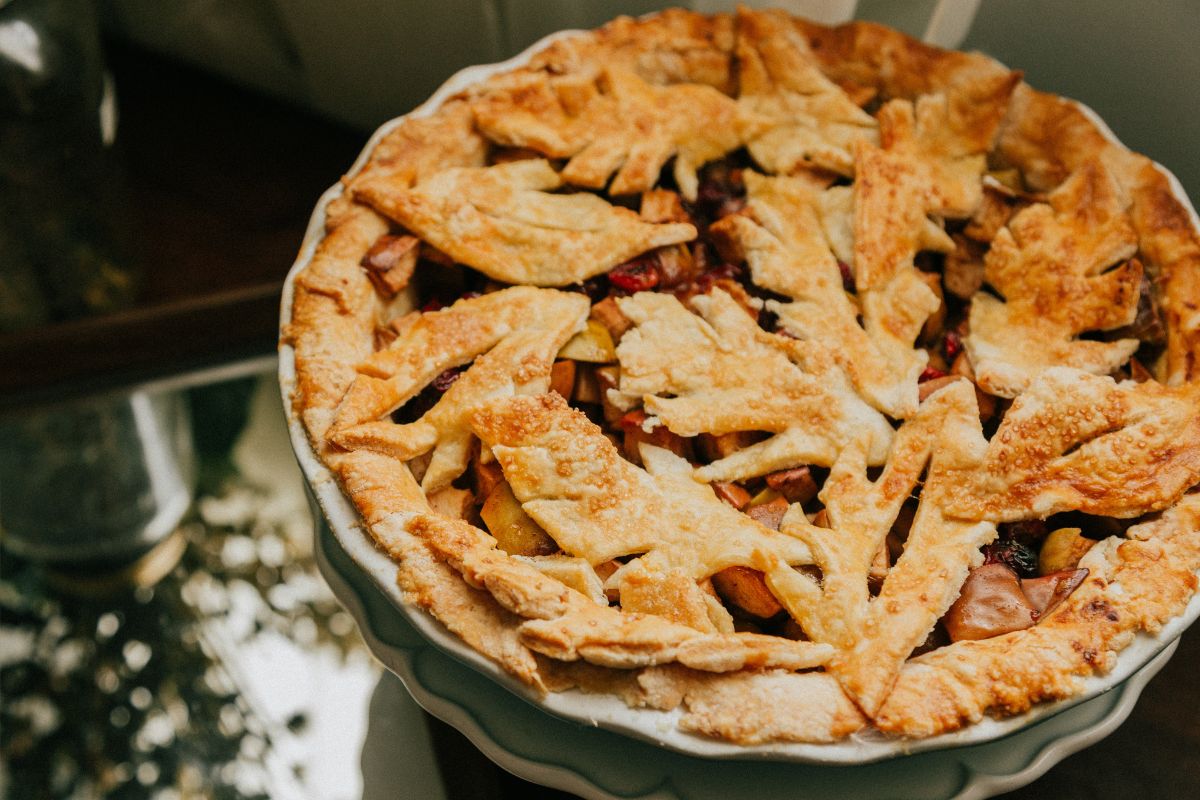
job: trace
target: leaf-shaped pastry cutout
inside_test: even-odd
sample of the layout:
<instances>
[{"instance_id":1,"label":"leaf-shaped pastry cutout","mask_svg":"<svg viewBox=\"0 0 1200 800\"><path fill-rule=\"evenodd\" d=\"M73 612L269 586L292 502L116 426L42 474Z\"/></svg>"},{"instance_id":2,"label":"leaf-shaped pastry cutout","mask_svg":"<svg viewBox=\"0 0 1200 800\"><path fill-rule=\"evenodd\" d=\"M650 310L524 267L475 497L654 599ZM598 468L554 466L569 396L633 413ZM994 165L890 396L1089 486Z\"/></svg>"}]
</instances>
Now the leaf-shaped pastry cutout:
<instances>
[{"instance_id":1,"label":"leaf-shaped pastry cutout","mask_svg":"<svg viewBox=\"0 0 1200 800\"><path fill-rule=\"evenodd\" d=\"M965 467L976 462L984 445L973 388L968 381L956 381L929 397L917 419L905 424L918 429L911 440L898 434L897 472L886 472L874 486L867 481L860 462L840 465L823 495L830 502L838 534L843 526L862 544L881 541L898 510L897 495L917 477L926 456L929 461L921 497L903 552L888 574L879 593L861 614L861 594L854 596L851 569L860 571L864 586L863 549L850 546L842 554L832 532L810 531L806 537L819 561L825 551L834 576L843 568L847 569L845 585L835 577L834 589L845 596L833 599L850 614L850 621L862 620L858 630L843 631L855 639L853 645L842 651L829 668L868 716L873 715L886 698L905 660L924 639L957 597L970 568L983 561L979 549L996 535L994 523L948 518L943 501Z\"/></svg>"},{"instance_id":2,"label":"leaf-shaped pastry cutout","mask_svg":"<svg viewBox=\"0 0 1200 800\"><path fill-rule=\"evenodd\" d=\"M735 102L711 87L693 84L682 84L660 87L646 83L631 72L611 70L606 73L608 103L598 103L583 149L574 155L563 170L564 180L583 186L602 188L615 169L616 173L607 191L614 195L637 193L653 188L664 163L674 154L674 178L684 198L695 200L697 193L696 169L742 145L744 131L753 124L741 118Z\"/></svg>"},{"instance_id":3,"label":"leaf-shaped pastry cutout","mask_svg":"<svg viewBox=\"0 0 1200 800\"><path fill-rule=\"evenodd\" d=\"M1120 382L1057 366L1044 371L1026 391L1016 398L989 444L982 464L962 473L946 500L947 513L966 519L1005 521L1043 518L1062 511L1079 510L1089 514L1116 517L1132 517L1168 507L1200 479L1200 383L1168 388L1156 383Z\"/></svg>"},{"instance_id":4,"label":"leaf-shaped pastry cutout","mask_svg":"<svg viewBox=\"0 0 1200 800\"><path fill-rule=\"evenodd\" d=\"M931 195L928 209L932 213L955 218L969 217L982 201L981 177L986 169L985 154L990 151L1008 107L1011 95L1020 81L1020 73L999 70L987 75L976 75L956 83L942 93L920 96L914 104L915 124L910 145L902 144L892 137L909 135L907 131L895 129L888 133L881 118L884 148L899 149L909 146L930 167Z\"/></svg>"},{"instance_id":5,"label":"leaf-shaped pastry cutout","mask_svg":"<svg viewBox=\"0 0 1200 800\"><path fill-rule=\"evenodd\" d=\"M1142 272L1140 262L1131 259L1137 248L1137 236L1127 216L1115 182L1098 160L1085 163L1043 202L1024 208L996 235L984 259L985 279L1004 297L1003 301L981 291L972 298L969 334L966 341L978 381L988 392L1006 397L1016 397L1043 370L1052 366L1067 366L1107 375L1126 362L1140 344L1134 338L1109 342L1082 340L1077 335L1088 331L1107 330L1129 324L1136 318Z\"/></svg>"},{"instance_id":6,"label":"leaf-shaped pastry cutout","mask_svg":"<svg viewBox=\"0 0 1200 800\"><path fill-rule=\"evenodd\" d=\"M373 146L368 160L359 172L343 181L352 190L362 183L386 176L393 185L412 185L446 168L483 166L486 162L488 142L475 128L470 104L464 99L455 98L444 103L435 114L425 117L408 116L398 123Z\"/></svg>"},{"instance_id":7,"label":"leaf-shaped pastry cutout","mask_svg":"<svg viewBox=\"0 0 1200 800\"><path fill-rule=\"evenodd\" d=\"M693 480L691 465L668 451L646 446L641 449L646 471L623 459L599 428L555 394L534 397L510 398L477 411L472 429L494 453L523 508L550 534L564 551L596 565L618 557L637 556L611 575L606 584L620 589L624 611L643 611L671 618L673 608L654 601L656 585L677 604L677 621L698 622L692 608L706 606L697 582L730 566L746 566L763 572L787 609L802 607L816 587L793 570L792 565L811 563L809 548L799 540L770 529L719 500L708 485ZM717 625L699 622L700 629L717 630Z\"/></svg>"},{"instance_id":8,"label":"leaf-shaped pastry cutout","mask_svg":"<svg viewBox=\"0 0 1200 800\"><path fill-rule=\"evenodd\" d=\"M890 101L878 113L887 148L882 148L863 143L856 146L857 175L853 188L853 266L857 288L862 292L884 287L900 271L911 265L917 252L922 249L953 250L953 242L942 232L940 240L930 228L929 212L937 210L931 204L934 183L932 163L923 158L916 139L913 105L907 101ZM976 183L985 165L981 155L977 160Z\"/></svg>"},{"instance_id":9,"label":"leaf-shaped pastry cutout","mask_svg":"<svg viewBox=\"0 0 1200 800\"><path fill-rule=\"evenodd\" d=\"M788 174L800 167L815 166L846 175L854 174L853 143L858 140L878 142L878 132L875 120L852 101L842 89L822 74L806 40L796 29L787 15L778 11L753 11L739 7L737 18L737 53L740 85L739 103L748 113L771 121L765 131L748 141L748 148L755 161L769 173Z\"/></svg>"},{"instance_id":10,"label":"leaf-shaped pastry cutout","mask_svg":"<svg viewBox=\"0 0 1200 800\"><path fill-rule=\"evenodd\" d=\"M728 672L746 668L795 670L813 668L827 662L834 652L829 645L750 634L699 631L652 614L628 613L593 600L495 548L494 538L462 521L426 514L406 519L406 529L430 547L439 558L458 570L469 585L484 588L508 611L524 619L517 627L521 640L528 648L561 661L583 660L602 666L627 669L677 662L697 670Z\"/></svg>"},{"instance_id":11,"label":"leaf-shaped pastry cutout","mask_svg":"<svg viewBox=\"0 0 1200 800\"><path fill-rule=\"evenodd\" d=\"M746 171L747 205L743 211L721 219L709 231L728 242L732 250L748 262L755 284L794 300L789 303L767 301L766 307L778 316L780 325L795 336L827 345L860 394L877 409L897 418L910 417L917 409L917 379L927 362L926 352L912 346L927 316L937 308L937 298L912 270L903 271L880 291L863 294L866 328L859 324L859 307L844 289L842 276L822 222L822 196L828 194L802 179L786 177L768 178Z\"/></svg>"},{"instance_id":12,"label":"leaf-shaped pastry cutout","mask_svg":"<svg viewBox=\"0 0 1200 800\"><path fill-rule=\"evenodd\" d=\"M505 146L528 148L552 158L568 158L580 149L578 126L590 103L597 100L600 90L594 77L572 74L554 76L544 71L516 73L491 86L471 103L476 126L488 139Z\"/></svg>"},{"instance_id":13,"label":"leaf-shaped pastry cutout","mask_svg":"<svg viewBox=\"0 0 1200 800\"><path fill-rule=\"evenodd\" d=\"M925 201L928 187L927 169L907 151L897 152L860 144L856 150L857 177L853 186L854 220L853 268L856 285L859 291L877 290L885 286L902 270L910 268L922 242L922 235L928 220ZM885 120L885 111L903 119L906 112L902 101L891 101L880 113Z\"/></svg>"},{"instance_id":14,"label":"leaf-shaped pastry cutout","mask_svg":"<svg viewBox=\"0 0 1200 800\"><path fill-rule=\"evenodd\" d=\"M1139 629L1157 633L1166 620L1180 613L1193 595L1196 569L1200 569L1200 494L1188 494L1157 519L1129 528L1126 539L1115 537L1097 543L1079 564L1090 572L1085 582L1049 615L1027 630L976 641L964 641L918 656L905 665L893 689L873 720L882 731L908 736L927 736L957 728L981 718L991 708L1015 714L1038 702L1072 696L1080 691L1077 677L1111 669L1118 653Z\"/></svg>"},{"instance_id":15,"label":"leaf-shaped pastry cutout","mask_svg":"<svg viewBox=\"0 0 1200 800\"><path fill-rule=\"evenodd\" d=\"M1192 385L1171 390L1155 383L1119 383L1074 370L1054 367L1014 403L990 443L982 439L971 384L958 380L931 396L918 415L897 434L895 451L904 459L904 443L933 445L920 503L901 556L889 572L878 597L870 601L856 643L833 661L830 668L867 714L873 716L885 700L903 662L954 600L969 568L980 562L979 547L994 535L996 522L1044 518L1054 513L1077 510L1101 516L1130 517L1167 508L1200 479L1200 389ZM836 465L822 493L837 533L855 535L863 521L885 535L896 496L904 491L923 455L909 451L909 468L891 476L888 470L874 486L865 481L861 466L847 460ZM795 533L811 546L815 562L826 571L826 593L838 587L839 564L830 554L849 555L846 565L862 571L866 548L879 538L863 540L857 549L821 530L803 527ZM855 619L853 580L840 592L851 600L847 618ZM944 414L925 420L926 409L941 404ZM888 487L888 478L901 479L900 485ZM915 425L912 439L904 430Z\"/></svg>"},{"instance_id":16,"label":"leaf-shaped pastry cutout","mask_svg":"<svg viewBox=\"0 0 1200 800\"><path fill-rule=\"evenodd\" d=\"M865 432L871 436L870 461L878 464L885 458L893 431L886 419L856 395L844 373L820 345L764 332L726 292L716 289L710 295L694 297L691 302L700 315L691 313L673 295L642 293L618 300L621 312L635 324L622 338L616 353L621 364L620 392L643 399L650 425L659 421L672 431L683 436L766 430L777 435L697 470L697 476L704 481L738 480L801 464L832 464L840 450Z\"/></svg>"},{"instance_id":17,"label":"leaf-shaped pastry cutout","mask_svg":"<svg viewBox=\"0 0 1200 800\"><path fill-rule=\"evenodd\" d=\"M433 455L421 485L428 494L446 486L466 469L470 453L469 416L478 405L497 396L544 392L548 388L551 365L559 348L585 323L590 303L584 295L527 287L516 287L461 301L445 309L423 314L389 345L358 366L358 375L340 405L329 435L332 442L345 449L367 448L408 460L433 450ZM413 423L400 425L383 418L410 399L444 370L473 362L470 368L454 382L434 407Z\"/></svg>"},{"instance_id":18,"label":"leaf-shaped pastry cutout","mask_svg":"<svg viewBox=\"0 0 1200 800\"><path fill-rule=\"evenodd\" d=\"M532 148L554 157L570 157L561 177L574 185L607 190L613 196L649 191L657 182L663 165L674 156L674 177L683 196L693 200L697 197L697 168L739 147L756 123L740 114L736 102L710 86L695 84L651 85L627 69L609 68L594 83L571 76L556 79L545 73L527 74L482 96L475 104L476 122L484 134L503 144Z\"/></svg>"},{"instance_id":19,"label":"leaf-shaped pastry cutout","mask_svg":"<svg viewBox=\"0 0 1200 800\"><path fill-rule=\"evenodd\" d=\"M951 437L959 447L972 440L982 447L976 425L969 420L959 430L960 416L972 406L970 390L956 387L933 394L915 417L901 426L893 440L885 468L874 482L867 478L866 441L861 439L845 449L832 469L819 495L828 516L828 528L810 526L801 506L792 506L780 529L808 543L822 575L822 596L804 629L813 640L828 642L842 649L852 646L861 634L861 625L868 608L868 575L875 557L904 504L920 480L933 449L943 435Z\"/></svg>"},{"instance_id":20,"label":"leaf-shaped pastry cutout","mask_svg":"<svg viewBox=\"0 0 1200 800\"><path fill-rule=\"evenodd\" d=\"M855 275L859 290L879 288L909 263L929 238L927 214L957 218L969 217L982 201L982 176L986 169L986 155L1020 75L1016 73L1001 72L953 86L946 94L921 95L915 102L891 100L878 111L881 148L862 141L856 143L855 220ZM946 239L942 250L953 250L953 243Z\"/></svg>"},{"instance_id":21,"label":"leaf-shaped pastry cutout","mask_svg":"<svg viewBox=\"0 0 1200 800\"><path fill-rule=\"evenodd\" d=\"M691 240L697 234L692 224L653 224L642 221L634 211L613 206L591 193L553 194L549 191L562 187L562 180L547 161L534 159L481 168L447 169L412 187L383 178L356 186L356 195L454 259L503 282L557 287L585 280L650 249Z\"/></svg>"}]
</instances>

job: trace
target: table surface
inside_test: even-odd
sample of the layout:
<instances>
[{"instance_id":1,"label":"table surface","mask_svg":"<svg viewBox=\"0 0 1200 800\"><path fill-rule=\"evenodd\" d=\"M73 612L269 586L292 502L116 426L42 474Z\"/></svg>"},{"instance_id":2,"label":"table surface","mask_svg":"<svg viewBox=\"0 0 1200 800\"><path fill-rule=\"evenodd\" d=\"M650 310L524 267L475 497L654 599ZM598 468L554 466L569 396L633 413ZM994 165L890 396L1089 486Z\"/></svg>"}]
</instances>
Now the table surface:
<instances>
[{"instance_id":1,"label":"table surface","mask_svg":"<svg viewBox=\"0 0 1200 800\"><path fill-rule=\"evenodd\" d=\"M250 652L212 644L214 619L228 618L232 597L250 603L248 637L274 641L279 651L316 661L335 654L317 673L359 692L344 702L361 748L367 700L378 674L343 612L314 581L311 557L289 518L255 522L273 501L239 474L217 442L197 508L184 527L187 545L180 564L156 587L101 600L74 598L37 566L4 554L0 581L0 786L12 797L65 797L81 785L84 797L178 797L203 784L217 797L334 797L318 783L345 769L347 758L306 780L300 739L330 740L321 713L299 710L281 719L237 673ZM274 344L278 292L318 195L348 167L366 136L138 50L118 46L109 53L122 102L122 145L133 190L127 216L141 236L148 279L144 305L107 330L138 344L119 366L94 353L94 369L155 370L162 363L202 363L222 352L264 352ZM1195 796L1200 784L1200 633L1186 633L1174 658L1149 685L1129 720L1109 738L1069 758L1011 798L1179 798ZM426 716L427 737L448 800L471 798L556 798L570 795L527 784L493 765L456 731ZM228 431L253 396L244 383L198 390L197 415ZM79 354L69 335L106 322L87 319L42 336L62 353ZM49 363L31 382L48 385L83 373Z\"/></svg>"}]
</instances>

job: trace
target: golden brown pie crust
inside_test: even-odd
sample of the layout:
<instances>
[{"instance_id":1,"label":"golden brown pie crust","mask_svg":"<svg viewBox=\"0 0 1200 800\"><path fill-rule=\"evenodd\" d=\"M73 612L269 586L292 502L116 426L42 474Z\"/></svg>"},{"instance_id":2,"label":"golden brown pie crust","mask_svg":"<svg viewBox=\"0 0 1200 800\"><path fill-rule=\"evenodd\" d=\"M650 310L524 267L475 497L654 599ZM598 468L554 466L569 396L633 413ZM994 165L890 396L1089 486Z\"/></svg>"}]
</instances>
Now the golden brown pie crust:
<instances>
[{"instance_id":1,"label":"golden brown pie crust","mask_svg":"<svg viewBox=\"0 0 1200 800\"><path fill-rule=\"evenodd\" d=\"M325 209L326 232L297 278L284 340L295 352L294 411L381 549L395 559L404 596L508 672L540 692L576 688L615 694L634 706L681 710L679 729L742 744L836 741L867 725L897 736L925 737L1080 692L1080 678L1109 668L1137 631L1158 631L1196 592L1200 545L1200 232L1163 171L1118 144L1074 102L1035 90L987 56L939 50L871 22L824 27L772 11L709 16L673 10L555 41L518 69L480 81L422 117L398 121ZM718 221L709 234L775 296L742 304L729 286L683 298L651 291L616 299L621 377L606 396L646 414L637 424L687 437L760 432L760 440L701 466L648 442L628 461L600 428L549 390L556 353L596 315L585 295L552 289L585 280L644 252L695 239L691 223L640 217L616 197L654 189L669 158L683 199L696 198L698 168L740 147L751 156L745 208ZM1033 627L911 655L954 600L999 525L1071 511L1141 521L1089 550L1084 583ZM603 590L578 591L538 560L507 555L484 529L439 510L472 459L494 459L524 509L583 571L612 562ZM942 300L914 261L919 252L947 253L946 290L959 295L949 265L971 263L1000 297L968 282L970 376L1005 412L988 437L970 380L950 380L919 402L917 380L928 360L918 338ZM428 256L462 263L508 286L422 314L408 292L381 293L360 263L379 237L399 229L418 237ZM777 531L717 498L705 483L746 479L801 465L831 468L821 490L823 525L793 503ZM729 566L755 569L805 637L744 633L704 581ZM1145 273L1165 323L1165 344L1145 383L1109 378L1136 350L1137 340L1082 336L1132 323ZM867 587L897 515L918 486L921 495L905 548L874 594ZM420 419L400 424L388 418L442 372L471 366ZM1019 172L1020 193L984 177L987 170ZM541 158L499 162L504 148L528 148ZM750 315L771 312L779 322L766 332ZM966 236L946 234L944 219L964 220ZM853 297L842 288L843 267L857 279Z\"/></svg>"}]
</instances>

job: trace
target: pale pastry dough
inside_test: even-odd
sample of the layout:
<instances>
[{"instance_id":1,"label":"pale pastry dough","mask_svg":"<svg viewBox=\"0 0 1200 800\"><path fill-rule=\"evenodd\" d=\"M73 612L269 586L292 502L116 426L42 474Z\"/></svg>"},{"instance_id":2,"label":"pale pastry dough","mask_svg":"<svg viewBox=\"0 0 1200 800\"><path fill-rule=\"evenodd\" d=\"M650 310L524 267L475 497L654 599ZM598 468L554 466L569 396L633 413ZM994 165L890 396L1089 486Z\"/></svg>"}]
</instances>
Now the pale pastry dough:
<instances>
[{"instance_id":1,"label":"pale pastry dough","mask_svg":"<svg viewBox=\"0 0 1200 800\"><path fill-rule=\"evenodd\" d=\"M1044 517L1066 510L1116 517L1133 517L1173 505L1200 480L1200 383L1170 389L1154 382L1122 383L1059 366L1047 370L1012 405L988 447L982 465L961 476L945 502L948 511L957 517L1006 521Z\"/></svg>"},{"instance_id":2,"label":"pale pastry dough","mask_svg":"<svg viewBox=\"0 0 1200 800\"><path fill-rule=\"evenodd\" d=\"M737 49L740 89L738 102L748 113L770 120L764 130L748 142L749 153L763 169L773 174L788 174L800 167L819 167L845 175L854 175L853 145L857 140L878 143L878 127L873 117L857 106L842 89L822 74L805 38L787 24L786 15L778 11L753 12L741 6L737 15Z\"/></svg>"},{"instance_id":3,"label":"pale pastry dough","mask_svg":"<svg viewBox=\"0 0 1200 800\"><path fill-rule=\"evenodd\" d=\"M901 507L919 481L936 445L947 442L961 449L979 437L975 425L968 420L975 401L967 383L957 383L935 394L922 406L919 414L900 428L892 444L885 469L874 482L866 477L865 439L845 448L821 491L830 527L809 526L801 508L794 505L783 521L782 530L807 543L822 574L822 599L806 630L817 640L833 643L844 649L859 642L870 599L866 580L874 557L894 523Z\"/></svg>"},{"instance_id":4,"label":"pale pastry dough","mask_svg":"<svg viewBox=\"0 0 1200 800\"><path fill-rule=\"evenodd\" d=\"M653 224L642 221L635 212L611 204L591 193L553 194L564 182L547 161L533 159L489 167L447 169L411 187L386 177L356 185L355 194L441 251L499 281L558 287L587 279L651 248L688 241L697 235L694 226L685 223Z\"/></svg>"},{"instance_id":5,"label":"pale pastry dough","mask_svg":"<svg viewBox=\"0 0 1200 800\"><path fill-rule=\"evenodd\" d=\"M620 557L634 556L608 578L607 585L625 594L627 587L636 584L638 598L652 598L659 592L671 593L679 605L703 604L697 582L729 566L751 566L771 577L789 578L792 565L812 563L809 550L800 540L769 529L718 499L709 487L693 480L689 464L661 448L643 447L644 470L624 460L599 429L553 394L539 398L522 398L488 407L476 413L474 429L496 456L526 512L543 526L565 551L582 557L594 565ZM779 597L785 606L800 606L805 597ZM622 607L638 612L636 602Z\"/></svg>"},{"instance_id":6,"label":"pale pastry dough","mask_svg":"<svg viewBox=\"0 0 1200 800\"><path fill-rule=\"evenodd\" d=\"M528 287L513 287L507 290L459 302L444 310L423 314L388 346L358 366L358 374L339 407L328 437L341 449L369 448L406 461L432 451L432 457L421 486L428 493L445 487L466 469L470 453L469 418L474 409L490 398L512 394L544 392L549 385L551 364L559 348L584 324L589 306L584 296ZM468 364L472 364L429 411L415 421L401 426L383 418L409 400L444 370Z\"/></svg>"},{"instance_id":7,"label":"pale pastry dough","mask_svg":"<svg viewBox=\"0 0 1200 800\"><path fill-rule=\"evenodd\" d=\"M691 313L674 296L644 292L617 302L623 314L635 324L616 350L621 366L620 392L643 399L647 413L653 415L646 425L662 424L675 433L690 437L700 433L724 434L739 431L767 431L776 435L697 471L702 480L737 480L801 464L832 464L841 448L864 432L870 436L868 457L871 463L882 463L893 432L885 418L860 399L824 347L761 331L729 295L719 289L691 301L698 314Z\"/></svg>"},{"instance_id":8,"label":"pale pastry dough","mask_svg":"<svg viewBox=\"0 0 1200 800\"><path fill-rule=\"evenodd\" d=\"M960 380L938 391L923 404L921 412L929 416L906 424L925 427L922 439L930 454L919 505L902 554L886 576L879 594L870 601L853 642L840 651L831 669L867 716L874 716L886 698L905 660L925 638L956 598L970 568L983 562L980 547L995 538L995 524L977 519L955 519L946 514L944 496L953 489L959 472L976 462L985 442L978 429L978 414L971 385ZM837 496L836 490L830 494L834 504L833 520L851 509L839 508L847 498ZM885 473L880 482L886 489L892 476ZM910 470L925 459L918 457L907 466ZM913 458L913 454L900 451L899 458Z\"/></svg>"},{"instance_id":9,"label":"pale pastry dough","mask_svg":"<svg viewBox=\"0 0 1200 800\"><path fill-rule=\"evenodd\" d=\"M561 174L564 180L574 185L607 190L613 195L639 193L654 188L664 163L674 157L673 175L683 195L693 201L697 194L697 169L742 145L747 136L764 125L752 115L743 114L730 98L709 86L690 84L653 86L628 70L613 68L604 70L596 79L556 78L541 72L524 74L515 85L485 94L474 106L478 126L490 139L507 145L531 148L552 157L569 159Z\"/></svg>"},{"instance_id":10,"label":"pale pastry dough","mask_svg":"<svg viewBox=\"0 0 1200 800\"><path fill-rule=\"evenodd\" d=\"M857 320L861 309L844 289L842 275L823 222L833 215L828 209L841 200L825 201L823 196L834 192L848 198L839 188L818 190L802 179L746 174L748 204L744 212L721 219L711 231L730 239L737 252L748 261L755 284L791 298L793 302L768 301L766 307L779 316L781 326L802 339L826 343L857 389L875 408L896 418L910 417L917 407L917 379L927 362L926 352L913 348L913 340L936 305L936 297L908 274L892 282L884 291L883 307L871 315L867 330ZM889 324L885 321L903 312L911 318L911 324ZM866 304L874 311L876 303L873 299Z\"/></svg>"},{"instance_id":11,"label":"pale pastry dough","mask_svg":"<svg viewBox=\"0 0 1200 800\"><path fill-rule=\"evenodd\" d=\"M1200 494L1190 494L1160 519L1130 529L1127 542L1114 537L1093 548L1079 565L1089 570L1088 580L1045 620L1032 628L984 640L964 642L914 658L904 666L891 693L875 717L875 724L887 732L917 737L979 721L988 710L1019 714L1038 702L1072 696L1080 691L1080 676L1111 669L1117 654L1137 629L1155 631L1183 606L1194 591L1196 571L1200 566Z\"/></svg>"},{"instance_id":12,"label":"pale pastry dough","mask_svg":"<svg viewBox=\"0 0 1200 800\"><path fill-rule=\"evenodd\" d=\"M1097 341L1079 339L1081 333L1113 329L1133 322L1137 312L1142 265L1133 259L1138 241L1115 182L1101 162L1087 162L1043 202L1025 208L997 233L985 258L985 280L1001 294L1003 300L981 291L972 300L968 346L980 384L994 394L1012 398L1025 389L1041 371L1052 366L1069 366L1104 376L1124 364L1140 344L1135 338Z\"/></svg>"}]
</instances>

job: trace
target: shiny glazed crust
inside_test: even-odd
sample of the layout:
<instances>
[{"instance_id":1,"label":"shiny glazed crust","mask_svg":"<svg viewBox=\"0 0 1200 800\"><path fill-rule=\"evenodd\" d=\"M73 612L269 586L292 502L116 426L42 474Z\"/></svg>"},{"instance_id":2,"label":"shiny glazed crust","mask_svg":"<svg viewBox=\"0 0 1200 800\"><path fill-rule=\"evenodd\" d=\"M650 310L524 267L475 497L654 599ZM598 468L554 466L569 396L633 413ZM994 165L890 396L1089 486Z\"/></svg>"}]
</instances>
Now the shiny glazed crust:
<instances>
[{"instance_id":1,"label":"shiny glazed crust","mask_svg":"<svg viewBox=\"0 0 1200 800\"><path fill-rule=\"evenodd\" d=\"M1079 692L1079 677L1109 669L1137 631L1155 631L1192 598L1200 563L1200 233L1162 171L1114 142L1073 102L1034 90L986 56L938 50L881 26L859 21L829 29L773 12L707 16L674 10L559 40L511 72L499 74L392 128L325 210L326 234L297 278L284 340L296 353L294 411L381 549L394 558L406 597L515 677L543 692L572 688L616 694L633 706L681 710L680 729L743 744L836 741L868 725L897 736L930 736ZM746 208L715 223L713 237L746 263L785 335L762 331L721 287L683 302L668 294L643 292L616 301L630 328L620 340L621 398L643 404L648 422L684 436L761 430L768 438L697 469L665 449L642 446L639 467L621 456L602 430L548 389L555 355L589 319L587 296L551 289L584 280L644 251L693 239L697 230L685 221L647 220L592 193L555 193L563 184L642 193L672 156L679 194L695 198L698 168L743 145L767 176L748 175ZM1090 549L1084 583L1034 627L910 656L949 607L999 525L1066 511L1146 519ZM1039 282L975 300L967 344L981 388L1013 401L997 431L985 439L970 383L954 380L919 403L916 384L927 354L913 345L938 300L912 263L917 251L953 252L957 244L922 211L995 229L985 268L998 289L1006 272L1038 274ZM636 552L604 585L620 590L621 607L539 560L507 555L487 532L445 511L452 482L478 454L481 441L525 510L571 556L594 565ZM399 224L443 256L513 285L430 314L414 313L412 294L381 295L362 263L376 242ZM717 499L706 483L755 477L799 464L830 468L821 496L830 525L815 526L796 503L774 531ZM696 583L731 565L758 570L807 640L735 631L732 617ZM1167 331L1148 383L1114 382L1107 374L1129 358L1129 345L1074 339L1076 333L1130 323L1143 271L1152 281ZM919 484L922 498L905 551L874 598L867 595L867 573L901 506ZM988 163L1019 170L1026 192L998 224L982 214L998 193L978 180ZM387 417L443 371L474 364L418 421L395 425ZM1039 271L1035 250L1057 243L1079 257L1060 275ZM1119 221L1070 218L1078 195L1104 198ZM1025 326L1062 343L1062 353L1015 345L1010 332ZM536 159L486 166L495 147L529 148L564 165ZM854 265L861 307L846 302L838 261ZM689 548L686 535L718 528L723 549ZM887 99L873 117L846 99L856 92ZM1083 309L1075 300L1099 281L1106 282L1101 307ZM715 116L737 135L707 135L705 121ZM1066 311L1052 320L1041 312L1047 294ZM395 338L379 349L378 329L387 323ZM419 482L407 462L429 459ZM637 137L616 121L637 118Z\"/></svg>"}]
</instances>

